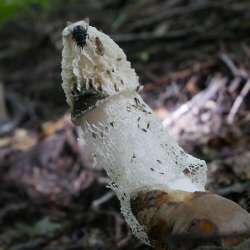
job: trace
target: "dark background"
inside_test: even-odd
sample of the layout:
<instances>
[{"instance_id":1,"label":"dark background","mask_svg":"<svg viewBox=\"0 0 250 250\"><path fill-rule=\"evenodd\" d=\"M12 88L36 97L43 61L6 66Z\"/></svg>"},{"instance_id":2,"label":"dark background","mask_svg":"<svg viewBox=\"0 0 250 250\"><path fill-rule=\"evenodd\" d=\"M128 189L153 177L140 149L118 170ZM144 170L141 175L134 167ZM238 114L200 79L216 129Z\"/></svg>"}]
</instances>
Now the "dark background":
<instances>
[{"instance_id":1,"label":"dark background","mask_svg":"<svg viewBox=\"0 0 250 250\"><path fill-rule=\"evenodd\" d=\"M101 168L95 169L91 168L92 161L88 149L77 140L78 131L71 123L61 84L60 68L62 47L61 32L67 21L76 21L89 17L90 24L110 35L125 51L136 70L144 87L141 93L144 99L168 126L169 131L188 152L207 161L209 168L207 188L235 201L249 211L250 207L250 145L250 82L249 78L250 42L250 2L246 0L237 1L229 0L137 0L112 0L12 1L3 0L0 4L0 223L0 248L16 250L37 249L58 249L62 250L89 249L148 249L132 236L119 211L119 204L111 191L106 188L107 178Z\"/></svg>"}]
</instances>

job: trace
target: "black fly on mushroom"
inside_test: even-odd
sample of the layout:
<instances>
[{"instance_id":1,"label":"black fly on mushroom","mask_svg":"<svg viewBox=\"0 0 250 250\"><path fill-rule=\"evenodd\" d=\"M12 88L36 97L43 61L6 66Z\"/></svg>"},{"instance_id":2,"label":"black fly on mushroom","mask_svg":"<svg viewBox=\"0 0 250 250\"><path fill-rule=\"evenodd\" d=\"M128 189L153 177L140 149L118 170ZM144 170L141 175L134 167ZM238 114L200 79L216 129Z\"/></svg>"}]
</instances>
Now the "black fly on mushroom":
<instances>
[{"instance_id":1,"label":"black fly on mushroom","mask_svg":"<svg viewBox=\"0 0 250 250\"><path fill-rule=\"evenodd\" d=\"M77 46L81 48L82 50L85 45L86 45L86 41L88 36L88 32L89 22L86 22L86 26L84 28L82 25L78 25L74 27L73 28L72 33L72 37L75 42L76 42Z\"/></svg>"}]
</instances>

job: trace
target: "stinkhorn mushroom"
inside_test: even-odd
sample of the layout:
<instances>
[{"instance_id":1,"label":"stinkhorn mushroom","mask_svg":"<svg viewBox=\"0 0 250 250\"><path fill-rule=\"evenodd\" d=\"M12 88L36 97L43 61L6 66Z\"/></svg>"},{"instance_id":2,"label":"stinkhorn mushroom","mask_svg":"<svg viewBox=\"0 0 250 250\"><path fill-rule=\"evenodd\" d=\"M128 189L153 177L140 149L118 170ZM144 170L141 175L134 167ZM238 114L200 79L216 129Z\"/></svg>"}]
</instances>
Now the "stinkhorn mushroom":
<instances>
[{"instance_id":1,"label":"stinkhorn mushroom","mask_svg":"<svg viewBox=\"0 0 250 250\"><path fill-rule=\"evenodd\" d=\"M217 195L205 192L206 174L207 168L205 162L186 153L166 131L151 109L143 100L138 92L140 86L137 75L121 48L108 36L91 26L85 21L80 21L67 26L63 31L62 73L63 87L71 112L73 122L82 128L82 136L90 148L96 161L101 163L110 179L109 187L114 190L121 204L121 211L133 232L139 239L160 249L166 249L170 246L166 240L169 235L191 232L205 235L218 234L226 234L234 232L242 233L250 229L250 215L236 204Z\"/></svg>"}]
</instances>

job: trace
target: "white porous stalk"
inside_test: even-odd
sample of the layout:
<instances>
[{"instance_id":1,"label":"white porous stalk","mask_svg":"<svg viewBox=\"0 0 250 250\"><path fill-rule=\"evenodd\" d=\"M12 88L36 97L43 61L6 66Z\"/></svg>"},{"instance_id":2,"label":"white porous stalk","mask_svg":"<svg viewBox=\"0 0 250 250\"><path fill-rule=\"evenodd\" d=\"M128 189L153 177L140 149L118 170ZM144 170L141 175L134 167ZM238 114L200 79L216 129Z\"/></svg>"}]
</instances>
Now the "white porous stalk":
<instances>
[{"instance_id":1,"label":"white porous stalk","mask_svg":"<svg viewBox=\"0 0 250 250\"><path fill-rule=\"evenodd\" d=\"M115 192L121 203L121 210L136 236L147 243L147 236L142 227L135 218L130 209L130 201L131 195L140 190L144 189L153 190L151 189L194 191L203 191L206 180L206 163L185 153L163 127L161 123L137 92L139 86L138 77L120 47L108 36L93 27L89 26L87 31L86 44L82 47L77 46L72 36L73 29L78 25L87 27L86 22L80 21L65 28L63 32L63 52L62 69L63 87L69 104L73 110L75 101L73 93L75 87L84 99L84 93L92 90L103 97L90 107L85 107L77 118L77 122L82 128L82 136L90 147L95 158L106 171L110 179L110 186Z\"/></svg>"}]
</instances>

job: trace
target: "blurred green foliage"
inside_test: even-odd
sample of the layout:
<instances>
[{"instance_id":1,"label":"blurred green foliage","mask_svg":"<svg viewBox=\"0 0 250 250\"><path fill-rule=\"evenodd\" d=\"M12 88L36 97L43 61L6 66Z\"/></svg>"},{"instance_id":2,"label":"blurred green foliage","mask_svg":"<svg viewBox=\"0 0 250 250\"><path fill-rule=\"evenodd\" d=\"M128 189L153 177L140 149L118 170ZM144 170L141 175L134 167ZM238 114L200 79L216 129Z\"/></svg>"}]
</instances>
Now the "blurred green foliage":
<instances>
[{"instance_id":1,"label":"blurred green foliage","mask_svg":"<svg viewBox=\"0 0 250 250\"><path fill-rule=\"evenodd\" d=\"M22 10L33 5L33 6L37 6L43 8L48 8L51 1L47 0L0 0L0 24L1 24L13 17L18 13L18 11Z\"/></svg>"}]
</instances>

